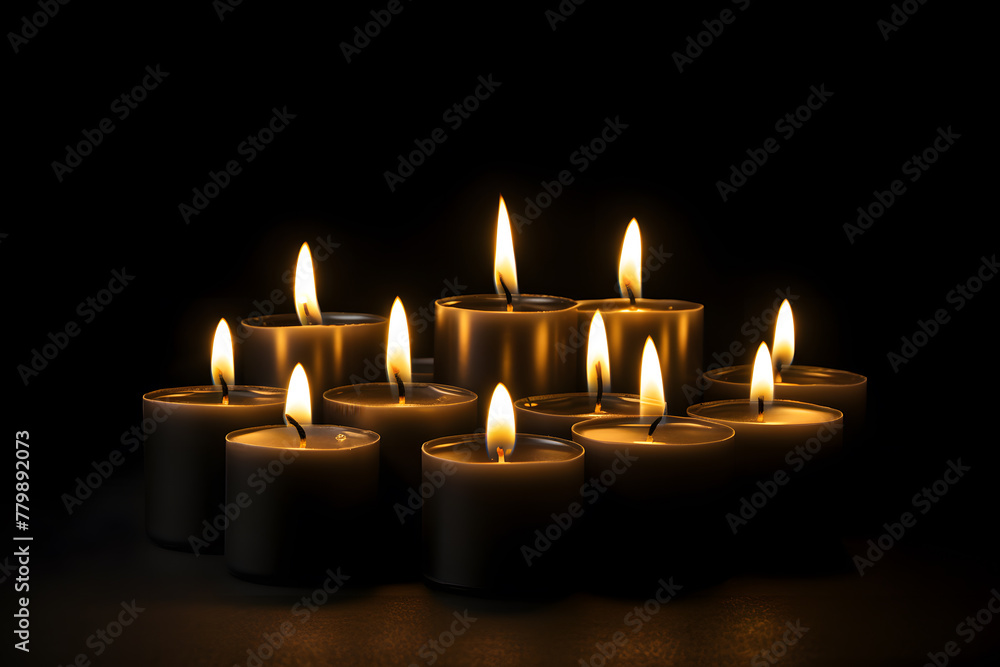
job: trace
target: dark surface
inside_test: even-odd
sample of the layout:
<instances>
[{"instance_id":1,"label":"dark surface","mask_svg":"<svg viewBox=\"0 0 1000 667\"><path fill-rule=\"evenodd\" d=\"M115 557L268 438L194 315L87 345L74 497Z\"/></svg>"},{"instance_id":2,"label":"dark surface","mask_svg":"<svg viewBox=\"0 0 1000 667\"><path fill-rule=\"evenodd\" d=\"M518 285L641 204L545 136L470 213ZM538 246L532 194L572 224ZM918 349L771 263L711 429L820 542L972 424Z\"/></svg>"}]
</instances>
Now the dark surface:
<instances>
[{"instance_id":1,"label":"dark surface","mask_svg":"<svg viewBox=\"0 0 1000 667\"><path fill-rule=\"evenodd\" d=\"M780 659L782 664L921 664L952 640L962 648L956 662L997 656L1000 625L995 619L967 645L955 628L998 587L995 403L996 279L967 299L956 293L996 251L991 51L993 23L981 10L928 1L886 40L876 24L894 12L891 2L845 7L830 4L701 2L660 8L643 3L583 3L553 31L545 16L554 1L526 7L410 3L348 64L338 46L386 4L242 3L220 21L212 4L68 3L15 52L7 39L6 213L0 233L9 386L2 416L7 432L30 432L31 655L11 649L15 605L12 527L0 529L5 648L14 664L68 664L79 653L100 664L247 664L247 651L280 626L304 592L252 585L227 575L222 559L161 551L142 535L142 452L129 432L140 423L143 392L209 382L209 347L219 316L235 325L256 310L292 313L287 273L303 240L312 243L323 310L385 314L398 294L409 312L415 357L433 354L433 301L445 295L489 293L498 195L520 217L563 169L574 181L514 237L521 291L582 299L614 297L619 248L628 220L638 217L648 258L658 256L642 295L705 303L704 362L747 363L771 327L756 323L780 290L795 295L796 363L849 370L869 377L868 427L828 494L841 519L818 536L856 555L909 510L917 522L863 577L847 562L782 551L770 558L745 550L732 559L732 577L668 604L608 664L747 664L798 618L811 630ZM486 601L438 592L407 578L367 589L348 584L264 664L430 664L418 651L466 607L479 619L436 664L578 664L625 626L623 616L657 589L620 598L597 596L589 585L558 601ZM243 169L188 225L177 209L232 159ZM99 657L85 641L133 599L147 610ZM728 6L736 19L681 73L671 58ZM51 166L107 116L116 128L60 182ZM781 147L724 202L716 185L770 137ZM898 178L907 189L853 244L843 229ZM448 136L393 192L383 175L438 128ZM238 147L285 106L296 118L250 163ZM972 469L922 514L912 499L959 459ZM961 137L914 182L902 166L949 128ZM169 75L123 120L112 103L158 65ZM822 86L834 94L789 138L774 125ZM456 129L443 114L489 77L502 84ZM616 119L629 126L585 169L573 154ZM67 512L65 496L111 456L121 462L91 495ZM889 359L940 310L941 320L905 364ZM65 343L39 373L24 380L19 369L52 339ZM135 277L98 310L85 302L105 290L115 271ZM5 35L40 8L20 0L4 8ZM661 548L700 537L663 531ZM583 581L617 581L616 572L587 572ZM12 458L2 493L13 504ZM419 553L388 554L411 567Z\"/></svg>"}]
</instances>

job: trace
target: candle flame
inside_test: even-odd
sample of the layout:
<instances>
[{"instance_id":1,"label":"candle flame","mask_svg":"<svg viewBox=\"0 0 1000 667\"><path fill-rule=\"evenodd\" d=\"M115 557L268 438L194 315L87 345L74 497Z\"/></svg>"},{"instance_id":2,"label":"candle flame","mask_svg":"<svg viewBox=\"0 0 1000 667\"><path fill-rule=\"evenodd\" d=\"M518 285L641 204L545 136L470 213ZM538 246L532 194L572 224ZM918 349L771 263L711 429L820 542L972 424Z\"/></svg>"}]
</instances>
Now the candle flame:
<instances>
[{"instance_id":1,"label":"candle flame","mask_svg":"<svg viewBox=\"0 0 1000 667\"><path fill-rule=\"evenodd\" d=\"M322 324L322 314L318 304L316 293L315 279L312 259L308 243L302 243L298 256L294 281L294 297L296 312L301 325Z\"/></svg>"},{"instance_id":2,"label":"candle flame","mask_svg":"<svg viewBox=\"0 0 1000 667\"><path fill-rule=\"evenodd\" d=\"M635 298L641 298L642 250L640 231L637 221L634 217L629 224L624 239L620 257L618 277L622 297L629 297L629 289Z\"/></svg>"},{"instance_id":3,"label":"candle flame","mask_svg":"<svg viewBox=\"0 0 1000 667\"><path fill-rule=\"evenodd\" d=\"M398 295L393 302L389 319L386 358L387 372L393 398L400 399L397 377L404 383L411 383L411 355L406 312Z\"/></svg>"},{"instance_id":4,"label":"candle flame","mask_svg":"<svg viewBox=\"0 0 1000 667\"><path fill-rule=\"evenodd\" d=\"M234 374L234 357L231 333L227 322L223 317L219 323L216 330L212 347L211 368L213 385L220 385L220 373L227 385L231 386L235 385Z\"/></svg>"},{"instance_id":5,"label":"candle flame","mask_svg":"<svg viewBox=\"0 0 1000 667\"><path fill-rule=\"evenodd\" d=\"M291 416L301 424L312 424L310 388L307 376L302 364L297 364L292 373L288 384L284 414Z\"/></svg>"},{"instance_id":6,"label":"candle flame","mask_svg":"<svg viewBox=\"0 0 1000 667\"><path fill-rule=\"evenodd\" d=\"M495 248L494 278L496 294L505 294L500 278L512 294L518 294L518 288L516 267L511 230L507 209L502 196L500 197Z\"/></svg>"},{"instance_id":7,"label":"candle flame","mask_svg":"<svg viewBox=\"0 0 1000 667\"><path fill-rule=\"evenodd\" d=\"M794 354L794 322L790 302L786 299L781 303L776 323L772 355L773 368L779 382L781 369L786 368L791 365Z\"/></svg>"},{"instance_id":8,"label":"candle flame","mask_svg":"<svg viewBox=\"0 0 1000 667\"><path fill-rule=\"evenodd\" d=\"M490 402L486 433L486 445L488 457L492 461L498 461L498 449L502 449L508 457L513 453L516 443L514 410L508 389L500 382L495 389Z\"/></svg>"},{"instance_id":9,"label":"candle flame","mask_svg":"<svg viewBox=\"0 0 1000 667\"><path fill-rule=\"evenodd\" d=\"M588 391L592 394L597 394L597 364L600 363L600 369L603 391L610 392L610 368L607 336L604 322L599 309L593 316L589 331L587 353L587 381Z\"/></svg>"},{"instance_id":10,"label":"candle flame","mask_svg":"<svg viewBox=\"0 0 1000 667\"><path fill-rule=\"evenodd\" d=\"M659 416L665 413L666 407L661 369L657 351L651 337L647 336L642 356L640 380L640 416Z\"/></svg>"},{"instance_id":11,"label":"candle flame","mask_svg":"<svg viewBox=\"0 0 1000 667\"><path fill-rule=\"evenodd\" d=\"M774 397L774 384L771 369L771 357L766 344L762 342L757 351L753 367L750 396L751 401L763 400L765 405L771 404Z\"/></svg>"}]
</instances>

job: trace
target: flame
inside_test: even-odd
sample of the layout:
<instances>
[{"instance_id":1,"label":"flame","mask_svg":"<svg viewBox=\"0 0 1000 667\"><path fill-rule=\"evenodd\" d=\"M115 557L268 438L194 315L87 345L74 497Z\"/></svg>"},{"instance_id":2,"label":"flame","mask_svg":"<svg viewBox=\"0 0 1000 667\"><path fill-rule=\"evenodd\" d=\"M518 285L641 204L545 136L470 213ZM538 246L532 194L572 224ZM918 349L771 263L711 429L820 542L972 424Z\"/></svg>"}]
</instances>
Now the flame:
<instances>
[{"instance_id":1,"label":"flame","mask_svg":"<svg viewBox=\"0 0 1000 667\"><path fill-rule=\"evenodd\" d=\"M214 385L220 385L219 373L223 376L225 383L231 387L235 384L234 373L234 358L231 332L224 317L219 323L216 330L212 347L211 368L212 377Z\"/></svg>"},{"instance_id":2,"label":"flame","mask_svg":"<svg viewBox=\"0 0 1000 667\"><path fill-rule=\"evenodd\" d=\"M588 390L592 395L597 393L597 378L596 363L601 363L601 371L602 387L604 392L610 392L610 369L608 345L605 325L599 309L592 319L589 332L587 354L587 380Z\"/></svg>"},{"instance_id":3,"label":"flame","mask_svg":"<svg viewBox=\"0 0 1000 667\"><path fill-rule=\"evenodd\" d=\"M774 399L774 386L773 377L771 371L771 358L766 343L762 342L759 347L754 361L751 385L750 396L751 401L756 401L762 397L766 405Z\"/></svg>"},{"instance_id":4,"label":"flame","mask_svg":"<svg viewBox=\"0 0 1000 667\"><path fill-rule=\"evenodd\" d=\"M301 364L297 364L292 373L289 380L285 405L285 414L290 415L301 424L312 424L310 389L308 379L305 371Z\"/></svg>"},{"instance_id":5,"label":"flame","mask_svg":"<svg viewBox=\"0 0 1000 667\"><path fill-rule=\"evenodd\" d=\"M642 357L640 381L640 416L660 416L665 413L666 405L660 363L656 349L651 337L647 335Z\"/></svg>"},{"instance_id":6,"label":"flame","mask_svg":"<svg viewBox=\"0 0 1000 667\"><path fill-rule=\"evenodd\" d=\"M391 309L388 330L386 361L388 380L390 384L393 398L399 399L399 388L397 383L396 374L403 383L411 383L411 355L406 313L400 298L396 296Z\"/></svg>"},{"instance_id":7,"label":"flame","mask_svg":"<svg viewBox=\"0 0 1000 667\"><path fill-rule=\"evenodd\" d=\"M794 354L794 322L790 304L786 298L781 304L776 322L772 356L773 367L780 378L780 370L791 365Z\"/></svg>"},{"instance_id":8,"label":"flame","mask_svg":"<svg viewBox=\"0 0 1000 667\"><path fill-rule=\"evenodd\" d=\"M512 455L516 444L515 435L515 426L513 405L508 391L503 384L499 383L495 389L489 407L486 432L486 445L488 457L492 461L498 460L498 449L503 449L507 458Z\"/></svg>"},{"instance_id":9,"label":"flame","mask_svg":"<svg viewBox=\"0 0 1000 667\"><path fill-rule=\"evenodd\" d=\"M304 325L317 324L322 324L322 314L317 300L313 264L308 243L303 243L300 249L297 261L294 283L294 298L296 311L300 324Z\"/></svg>"},{"instance_id":10,"label":"flame","mask_svg":"<svg viewBox=\"0 0 1000 667\"><path fill-rule=\"evenodd\" d=\"M623 242L620 258L618 275L621 297L628 297L628 289L630 288L635 298L641 298L642 250L640 231L637 221L634 217L629 224Z\"/></svg>"},{"instance_id":11,"label":"flame","mask_svg":"<svg viewBox=\"0 0 1000 667\"><path fill-rule=\"evenodd\" d=\"M500 282L501 276L508 290L513 294L518 294L517 276L516 267L510 223L505 203L501 195L497 223L497 229L495 249L494 278L496 294L505 294Z\"/></svg>"}]
</instances>

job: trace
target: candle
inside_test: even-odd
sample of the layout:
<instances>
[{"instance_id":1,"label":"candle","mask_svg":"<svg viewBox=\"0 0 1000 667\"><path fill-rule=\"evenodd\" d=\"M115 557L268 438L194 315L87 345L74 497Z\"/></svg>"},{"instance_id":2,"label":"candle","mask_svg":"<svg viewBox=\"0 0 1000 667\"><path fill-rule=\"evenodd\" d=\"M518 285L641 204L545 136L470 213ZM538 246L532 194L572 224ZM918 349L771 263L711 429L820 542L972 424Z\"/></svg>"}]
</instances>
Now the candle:
<instances>
[{"instance_id":1,"label":"candle","mask_svg":"<svg viewBox=\"0 0 1000 667\"><path fill-rule=\"evenodd\" d=\"M866 407L867 377L846 371L817 367L791 365L794 354L794 325L791 307L786 298L780 307L775 329L772 362L775 372L774 394L776 398L794 400L837 408L844 414L845 440L850 443L863 429ZM712 383L705 391L705 399L718 400L741 398L747 396L751 379L752 366L743 365L717 369L706 372L703 376Z\"/></svg>"},{"instance_id":2,"label":"candle","mask_svg":"<svg viewBox=\"0 0 1000 667\"><path fill-rule=\"evenodd\" d=\"M326 572L343 567L348 577L364 570L371 556L368 535L371 528L371 510L376 496L378 479L379 435L369 430L330 425L311 425L311 405L307 375L300 364L296 366L290 379L285 410L288 426L279 424L238 430L226 435L226 507L229 520L225 536L226 565L232 574L263 583L309 583L322 579Z\"/></svg>"},{"instance_id":3,"label":"candle","mask_svg":"<svg viewBox=\"0 0 1000 667\"><path fill-rule=\"evenodd\" d=\"M281 314L249 318L241 323L251 332L244 345L248 352L243 356L246 376L261 384L282 384L297 364L302 363L313 386L313 413L319 417L323 415L322 392L327 389L352 383L363 376L366 362L374 363L381 353L381 342L386 338L387 326L385 318L373 314L321 312L316 297L313 265L308 244L304 243L300 249L295 275L294 294L296 314Z\"/></svg>"},{"instance_id":4,"label":"candle","mask_svg":"<svg viewBox=\"0 0 1000 667\"><path fill-rule=\"evenodd\" d=\"M198 542L207 531L213 535L211 521L219 512L225 500L225 437L228 432L248 426L273 422L281 417L285 396L284 389L256 386L234 385L232 342L228 324L222 319L217 328L213 346L211 370L214 385L181 387L149 392L143 396L143 417L158 422L158 427L149 434L144 444L145 504L146 530L149 537L160 546L200 553L222 553L222 541Z\"/></svg>"},{"instance_id":5,"label":"candle","mask_svg":"<svg viewBox=\"0 0 1000 667\"><path fill-rule=\"evenodd\" d=\"M543 394L573 391L576 387L576 355L567 342L577 323L576 301L559 297L519 294L509 221L504 201L501 196L498 216L494 279L497 295L467 295L442 299L435 302L435 381L467 388L482 396L488 394L496 382L503 382L516 395ZM480 405L480 424L485 420L485 405Z\"/></svg>"},{"instance_id":6,"label":"candle","mask_svg":"<svg viewBox=\"0 0 1000 667\"><path fill-rule=\"evenodd\" d=\"M689 416L698 417L728 425L735 430L738 464L742 473L749 478L769 477L787 466L789 457L806 446L809 460L815 457L825 459L838 451L842 442L843 413L833 408L798 401L775 400L771 361L766 343L761 343L754 364L749 399L719 400L690 406L687 410Z\"/></svg>"},{"instance_id":7,"label":"candle","mask_svg":"<svg viewBox=\"0 0 1000 667\"><path fill-rule=\"evenodd\" d=\"M639 381L640 356L643 342L647 336L651 336L660 353L662 372L667 379L666 392L668 406L682 406L683 385L694 382L702 359L704 305L687 301L642 298L642 245L637 221L632 218L625 236L619 266L619 283L623 298L579 301L579 315L581 328L590 319L595 311L601 311L605 321L612 365L616 368L618 386L636 386Z\"/></svg>"},{"instance_id":8,"label":"candle","mask_svg":"<svg viewBox=\"0 0 1000 667\"><path fill-rule=\"evenodd\" d=\"M588 392L555 394L522 398L514 403L518 432L544 434L567 439L572 439L571 427L576 423L591 419L604 419L639 414L639 396L634 394L610 393L611 378L607 339L602 317L599 311L593 315L588 336L587 361L586 365Z\"/></svg>"},{"instance_id":9,"label":"candle","mask_svg":"<svg viewBox=\"0 0 1000 667\"><path fill-rule=\"evenodd\" d=\"M487 589L495 591L537 591L565 583L568 565L558 554L571 552L573 541L572 524L582 508L579 495L583 479L584 451L580 445L557 438L515 434L514 414L507 389L500 383L492 395L486 433L443 437L427 442L422 446L423 475L442 481L423 505L424 573L429 582L462 589ZM541 547L546 552L540 556L535 555Z\"/></svg>"}]
</instances>

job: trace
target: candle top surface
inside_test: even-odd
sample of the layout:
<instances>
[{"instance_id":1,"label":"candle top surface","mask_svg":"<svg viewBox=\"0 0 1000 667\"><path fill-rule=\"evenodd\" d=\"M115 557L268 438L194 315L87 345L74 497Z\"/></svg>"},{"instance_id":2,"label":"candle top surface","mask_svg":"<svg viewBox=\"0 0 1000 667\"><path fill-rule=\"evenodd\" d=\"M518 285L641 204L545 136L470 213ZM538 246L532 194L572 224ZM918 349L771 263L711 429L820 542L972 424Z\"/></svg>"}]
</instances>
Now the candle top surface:
<instances>
[{"instance_id":1,"label":"candle top surface","mask_svg":"<svg viewBox=\"0 0 1000 667\"><path fill-rule=\"evenodd\" d=\"M521 294L512 296L513 314L570 310L576 308L577 302L567 298L542 295L528 295ZM441 299L436 302L439 306L468 310L491 312L507 312L507 303L505 295L465 295Z\"/></svg>"},{"instance_id":2,"label":"candle top surface","mask_svg":"<svg viewBox=\"0 0 1000 667\"><path fill-rule=\"evenodd\" d=\"M388 382L349 385L328 390L324 393L324 400L352 405L369 406L397 406L401 409L439 405L452 405L466 403L477 400L477 395L472 391L452 386L432 383L405 383L405 403L400 403L398 399L392 392L396 385Z\"/></svg>"},{"instance_id":3,"label":"candle top surface","mask_svg":"<svg viewBox=\"0 0 1000 667\"><path fill-rule=\"evenodd\" d=\"M503 464L489 460L486 450L485 433L442 437L423 444L422 450L426 455L460 463L499 465L503 466L530 463L563 462L582 457L584 453L583 447L576 443L553 437L517 433L513 451Z\"/></svg>"},{"instance_id":4,"label":"candle top surface","mask_svg":"<svg viewBox=\"0 0 1000 667\"><path fill-rule=\"evenodd\" d=\"M737 399L735 400L713 401L692 406L688 411L689 415L727 422L765 426L769 424L774 425L799 424L818 424L842 419L843 415L840 411L832 408L792 400L775 400L764 405L763 421L758 421L758 401L749 399Z\"/></svg>"},{"instance_id":5,"label":"candle top surface","mask_svg":"<svg viewBox=\"0 0 1000 667\"><path fill-rule=\"evenodd\" d=\"M574 434L589 439L609 444L691 446L705 445L727 441L734 437L733 429L725 425L698 419L670 416L664 416L654 431L652 443L647 438L649 429L655 417L601 419L578 423L572 429Z\"/></svg>"},{"instance_id":6,"label":"candle top surface","mask_svg":"<svg viewBox=\"0 0 1000 667\"><path fill-rule=\"evenodd\" d=\"M643 313L673 311L695 311L704 309L703 304L682 300L666 299L637 298L635 308L631 308L631 301L627 298L610 298L606 299L579 300L579 311L587 313L592 313L599 310L603 313L619 312L623 313L628 312Z\"/></svg>"},{"instance_id":7,"label":"candle top surface","mask_svg":"<svg viewBox=\"0 0 1000 667\"><path fill-rule=\"evenodd\" d=\"M781 369L781 382L775 380L775 386L782 385L855 385L867 381L864 376L847 371L809 366L799 366L793 364ZM725 382L749 385L752 377L752 365L743 365L717 369L705 372L705 376L713 381Z\"/></svg>"},{"instance_id":8,"label":"candle top surface","mask_svg":"<svg viewBox=\"0 0 1000 667\"><path fill-rule=\"evenodd\" d=\"M162 389L144 394L144 399L173 403L178 403L192 405L222 405L222 387L207 385ZM243 385L235 385L228 388L229 404L225 407L269 405L278 403L283 404L286 396L286 389Z\"/></svg>"},{"instance_id":9,"label":"candle top surface","mask_svg":"<svg viewBox=\"0 0 1000 667\"><path fill-rule=\"evenodd\" d=\"M638 415L640 411L640 396L631 394L621 394L605 393L602 398L602 413L594 413L596 393L574 393L556 394L526 397L518 400L514 403L514 407L548 415L591 417L597 418L606 415Z\"/></svg>"},{"instance_id":10,"label":"candle top surface","mask_svg":"<svg viewBox=\"0 0 1000 667\"><path fill-rule=\"evenodd\" d=\"M364 313L330 312L322 312L322 325L338 326L364 324L383 323L387 321L384 317L372 314ZM279 314L246 318L242 322L243 326L262 327L317 326L321 325L302 325L294 312Z\"/></svg>"},{"instance_id":11,"label":"candle top surface","mask_svg":"<svg viewBox=\"0 0 1000 667\"><path fill-rule=\"evenodd\" d=\"M305 424L301 426L306 434L306 447L300 447L300 437L294 426L274 425L255 427L238 430L227 435L227 442L260 447L317 450L348 450L374 444L380 440L378 434L368 430L342 426Z\"/></svg>"}]
</instances>

